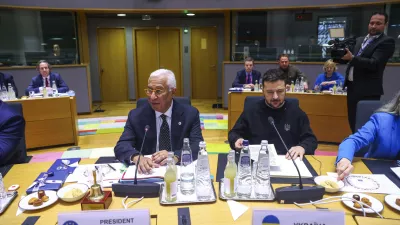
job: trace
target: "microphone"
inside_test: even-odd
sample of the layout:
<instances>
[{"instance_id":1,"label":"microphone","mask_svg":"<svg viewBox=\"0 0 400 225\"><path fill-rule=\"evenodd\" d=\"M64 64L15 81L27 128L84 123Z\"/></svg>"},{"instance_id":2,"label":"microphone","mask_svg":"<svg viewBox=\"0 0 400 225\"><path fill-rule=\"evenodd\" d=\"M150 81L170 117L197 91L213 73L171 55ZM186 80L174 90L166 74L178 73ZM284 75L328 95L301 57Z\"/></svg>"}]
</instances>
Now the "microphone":
<instances>
[{"instance_id":1,"label":"microphone","mask_svg":"<svg viewBox=\"0 0 400 225\"><path fill-rule=\"evenodd\" d=\"M139 166L138 166L140 162L142 152L144 143L146 138L147 131L149 130L150 126L148 125L146 125L144 131L145 129L144 137L142 143L141 148L139 152L139 156L137 161L136 164L135 175L134 180L134 184L137 185L137 174Z\"/></svg>"},{"instance_id":2,"label":"microphone","mask_svg":"<svg viewBox=\"0 0 400 225\"><path fill-rule=\"evenodd\" d=\"M144 131L145 131L140 150L138 159L136 163L135 175L133 184L131 183L116 183L112 184L112 192L113 190L115 196L120 197L127 197L125 196L131 197L138 198L142 197L151 198L159 197L160 187L160 185L156 183L137 183L137 174L140 161L144 144L148 130L150 129L150 125L146 125Z\"/></svg>"},{"instance_id":3,"label":"microphone","mask_svg":"<svg viewBox=\"0 0 400 225\"><path fill-rule=\"evenodd\" d=\"M294 186L296 185L286 187L282 187L275 189L276 197L278 203L285 204L291 204L295 202L298 203L303 203L322 199L323 195L325 191L325 188L321 186L303 186L301 175L298 168L296 163L290 153L284 141L274 123L274 119L270 116L268 117L268 121L274 128L291 159L298 173L299 179L299 186Z\"/></svg>"}]
</instances>

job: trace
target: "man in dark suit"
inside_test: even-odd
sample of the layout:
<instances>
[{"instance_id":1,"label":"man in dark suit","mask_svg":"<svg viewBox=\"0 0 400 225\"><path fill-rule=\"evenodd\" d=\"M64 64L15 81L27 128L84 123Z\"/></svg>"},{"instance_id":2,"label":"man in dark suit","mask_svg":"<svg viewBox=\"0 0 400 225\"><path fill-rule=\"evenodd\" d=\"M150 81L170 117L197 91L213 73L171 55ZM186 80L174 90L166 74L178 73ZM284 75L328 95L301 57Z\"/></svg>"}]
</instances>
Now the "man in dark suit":
<instances>
[{"instance_id":1,"label":"man in dark suit","mask_svg":"<svg viewBox=\"0 0 400 225\"><path fill-rule=\"evenodd\" d=\"M165 164L169 151L174 151L174 159L176 163L180 161L182 147L184 138L188 138L192 152L193 159L197 159L197 155L199 150L199 142L203 140L200 126L199 111L195 108L189 105L180 104L172 98L176 91L176 82L175 77L172 71L163 69L159 69L151 74L148 81L148 87L145 91L148 96L148 104L132 110L130 112L125 126L124 131L114 149L115 155L117 159L128 164L136 163L138 159L145 132L145 126L149 126L145 142L144 141L142 154L147 155L152 154L151 158L144 157L140 159L139 168L139 172L143 173L147 173L154 167Z\"/></svg>"},{"instance_id":2,"label":"man in dark suit","mask_svg":"<svg viewBox=\"0 0 400 225\"><path fill-rule=\"evenodd\" d=\"M44 60L40 60L37 65L37 70L38 70L40 74L32 78L31 82L26 90L25 94L28 95L30 91L34 91L36 93L40 92L40 88L43 88L45 85L47 88L51 88L54 80L57 87L59 93L65 93L69 91L69 89L67 85L63 80L59 74L51 72L51 66L48 62Z\"/></svg>"},{"instance_id":3,"label":"man in dark suit","mask_svg":"<svg viewBox=\"0 0 400 225\"><path fill-rule=\"evenodd\" d=\"M0 100L0 160L0 166L10 164L17 160L17 156L15 156L16 151L21 139L23 138L25 129L25 121L23 116L14 110L8 105Z\"/></svg>"},{"instance_id":4,"label":"man in dark suit","mask_svg":"<svg viewBox=\"0 0 400 225\"><path fill-rule=\"evenodd\" d=\"M346 73L345 86L347 86L347 95L348 117L350 127L353 133L355 132L355 120L357 103L362 100L380 100L380 98L383 93L383 74L387 61L393 56L395 45L394 39L384 34L384 30L388 23L388 15L385 13L374 13L372 14L368 28L368 35L357 39L353 52L352 52L347 49L347 54L341 59L349 61Z\"/></svg>"},{"instance_id":5,"label":"man in dark suit","mask_svg":"<svg viewBox=\"0 0 400 225\"><path fill-rule=\"evenodd\" d=\"M13 87L16 97L18 97L18 90L13 79L13 76L9 74L3 73L0 72L0 88L4 87L3 86L3 84L6 88L8 92L8 84L11 84L12 88Z\"/></svg>"},{"instance_id":6,"label":"man in dark suit","mask_svg":"<svg viewBox=\"0 0 400 225\"><path fill-rule=\"evenodd\" d=\"M245 69L241 70L237 72L237 75L233 83L232 82L232 87L242 87L247 88L254 89L254 85L256 82L256 80L258 84L260 82L261 74L258 70L253 70L254 62L253 58L249 57L248 56L245 60Z\"/></svg>"}]
</instances>

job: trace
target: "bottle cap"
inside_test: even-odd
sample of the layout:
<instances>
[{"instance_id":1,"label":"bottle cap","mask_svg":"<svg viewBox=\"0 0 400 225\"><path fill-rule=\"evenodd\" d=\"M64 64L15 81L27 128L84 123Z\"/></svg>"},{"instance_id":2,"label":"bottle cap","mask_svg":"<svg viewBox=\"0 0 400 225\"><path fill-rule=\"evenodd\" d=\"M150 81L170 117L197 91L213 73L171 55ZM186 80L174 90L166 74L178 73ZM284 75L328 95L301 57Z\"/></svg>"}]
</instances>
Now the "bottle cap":
<instances>
[{"instance_id":1,"label":"bottle cap","mask_svg":"<svg viewBox=\"0 0 400 225\"><path fill-rule=\"evenodd\" d=\"M248 146L249 145L249 141L247 140L243 140L243 144L242 142L243 146Z\"/></svg>"},{"instance_id":2,"label":"bottle cap","mask_svg":"<svg viewBox=\"0 0 400 225\"><path fill-rule=\"evenodd\" d=\"M202 141L199 143L199 147L201 148L204 147L202 148L206 147L206 142Z\"/></svg>"},{"instance_id":3,"label":"bottle cap","mask_svg":"<svg viewBox=\"0 0 400 225\"><path fill-rule=\"evenodd\" d=\"M261 143L261 145L268 145L268 141L266 140L262 140Z\"/></svg>"}]
</instances>

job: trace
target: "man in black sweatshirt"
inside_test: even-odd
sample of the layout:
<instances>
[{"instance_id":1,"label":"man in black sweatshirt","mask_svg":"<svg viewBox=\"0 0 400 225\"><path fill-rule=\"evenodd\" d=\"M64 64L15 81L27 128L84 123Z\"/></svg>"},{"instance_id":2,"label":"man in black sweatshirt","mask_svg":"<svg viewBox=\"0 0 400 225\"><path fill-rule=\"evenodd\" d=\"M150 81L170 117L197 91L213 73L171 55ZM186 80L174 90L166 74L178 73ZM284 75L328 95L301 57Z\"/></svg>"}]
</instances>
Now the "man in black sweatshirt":
<instances>
[{"instance_id":1,"label":"man in black sweatshirt","mask_svg":"<svg viewBox=\"0 0 400 225\"><path fill-rule=\"evenodd\" d=\"M228 137L231 148L237 150L241 149L243 140L249 140L249 144L260 144L262 140L268 140L269 144L274 144L278 154L286 154L286 158L290 159L278 135L273 127L267 120L270 116L274 119L275 124L287 146L291 155L295 160L298 156L302 160L304 154L314 154L317 144L317 140L310 127L309 119L305 113L301 110L297 104L285 100L286 89L285 88L285 78L280 70L272 69L265 73L262 80L263 88L263 92L265 99L256 103L245 109L230 132Z\"/></svg>"}]
</instances>

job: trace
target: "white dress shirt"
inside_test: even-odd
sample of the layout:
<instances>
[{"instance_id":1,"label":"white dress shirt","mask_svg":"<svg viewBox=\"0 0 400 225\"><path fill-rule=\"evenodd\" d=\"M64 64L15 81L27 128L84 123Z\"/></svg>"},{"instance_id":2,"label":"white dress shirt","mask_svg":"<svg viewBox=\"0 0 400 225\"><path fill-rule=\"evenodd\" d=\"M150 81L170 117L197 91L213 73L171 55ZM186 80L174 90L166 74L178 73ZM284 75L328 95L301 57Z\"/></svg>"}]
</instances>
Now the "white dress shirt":
<instances>
[{"instance_id":1,"label":"white dress shirt","mask_svg":"<svg viewBox=\"0 0 400 225\"><path fill-rule=\"evenodd\" d=\"M370 36L369 33L364 39L364 40L361 47L359 51L364 48L366 47L367 43L373 42L372 41L372 40L377 38L380 37L380 33L379 35ZM351 67L349 71L348 81L349 79L349 81L353 81L354 80L353 73L354 67ZM359 52L355 53L355 55L359 54L357 53ZM354 58L354 55L353 56Z\"/></svg>"},{"instance_id":2,"label":"white dress shirt","mask_svg":"<svg viewBox=\"0 0 400 225\"><path fill-rule=\"evenodd\" d=\"M159 149L159 138L160 130L163 120L161 117L162 114L166 115L166 119L169 127L170 134L170 138L171 137L171 119L172 113L173 102L172 100L171 105L167 111L164 113L160 113L162 112L155 111L156 120L157 136L157 141L156 150L158 153ZM172 146L172 140L170 139L170 142ZM173 150L171 145L171 150L172 152ZM163 150L162 148L161 150Z\"/></svg>"}]
</instances>

